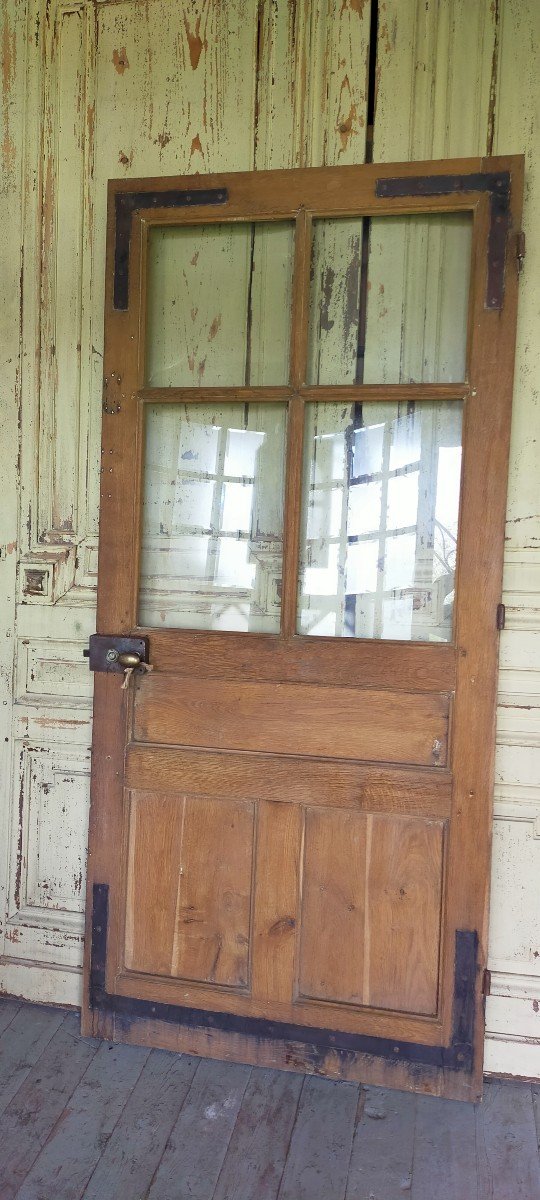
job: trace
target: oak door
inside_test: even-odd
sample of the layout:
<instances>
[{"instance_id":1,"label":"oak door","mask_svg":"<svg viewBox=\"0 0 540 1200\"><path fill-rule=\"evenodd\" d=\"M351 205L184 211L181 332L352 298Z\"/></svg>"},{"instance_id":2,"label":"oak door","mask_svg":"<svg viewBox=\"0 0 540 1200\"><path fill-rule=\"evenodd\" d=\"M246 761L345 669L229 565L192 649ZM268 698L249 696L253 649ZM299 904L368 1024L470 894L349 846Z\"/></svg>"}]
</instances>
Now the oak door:
<instances>
[{"instance_id":1,"label":"oak door","mask_svg":"<svg viewBox=\"0 0 540 1200\"><path fill-rule=\"evenodd\" d=\"M517 285L515 242L521 206L522 160L509 158L111 182L109 192L98 626L89 657L96 674L83 1028L99 1036L471 1098L481 1091L496 670Z\"/></svg>"}]
</instances>

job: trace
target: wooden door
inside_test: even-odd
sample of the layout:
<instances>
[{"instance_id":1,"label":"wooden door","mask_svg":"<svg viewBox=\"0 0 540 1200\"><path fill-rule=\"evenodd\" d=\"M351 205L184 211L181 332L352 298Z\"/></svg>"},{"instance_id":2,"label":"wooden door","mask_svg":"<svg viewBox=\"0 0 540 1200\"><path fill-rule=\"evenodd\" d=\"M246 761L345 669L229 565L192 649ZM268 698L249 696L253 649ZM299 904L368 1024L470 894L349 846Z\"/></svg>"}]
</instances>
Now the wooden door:
<instances>
[{"instance_id":1,"label":"wooden door","mask_svg":"<svg viewBox=\"0 0 540 1200\"><path fill-rule=\"evenodd\" d=\"M522 196L522 160L509 158L112 182L109 197L98 627L89 664L96 670L83 1029L99 1036L472 1099L481 1092L496 672L516 304L516 243ZM390 308L395 336L382 342L376 326ZM408 248L406 278L394 270L404 239Z\"/></svg>"}]
</instances>

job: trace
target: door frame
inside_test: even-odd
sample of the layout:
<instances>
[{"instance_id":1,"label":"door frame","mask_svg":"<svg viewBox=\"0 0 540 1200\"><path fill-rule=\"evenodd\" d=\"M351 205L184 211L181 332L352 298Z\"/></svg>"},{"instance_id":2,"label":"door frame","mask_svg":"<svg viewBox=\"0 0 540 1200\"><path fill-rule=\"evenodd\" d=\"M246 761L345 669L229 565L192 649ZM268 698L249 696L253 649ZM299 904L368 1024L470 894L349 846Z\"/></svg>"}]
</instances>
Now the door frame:
<instances>
[{"instance_id":1,"label":"door frame","mask_svg":"<svg viewBox=\"0 0 540 1200\"><path fill-rule=\"evenodd\" d=\"M100 635L149 636L155 669L170 663L181 631L184 651L191 631L140 630L136 622L140 504L135 503L126 528L126 497L142 469L142 412L147 398L142 377L147 226L214 221L296 219L297 231L293 288L293 322L291 387L265 391L291 397L289 457L298 461L300 407L292 397L299 393L304 403L321 390L305 386L306 344L294 334L305 323L311 216L382 216L463 211L474 214L468 338L468 377L463 384L354 385L324 389L343 399L422 399L464 399L464 445L483 448L480 470L463 469L461 530L457 572L461 611L472 611L479 618L465 630L458 621L453 644L402 644L403 655L417 660L426 676L443 667L454 681L459 703L452 730L453 752L452 844L445 885L451 901L455 946L447 946L440 990L454 1000L443 1009L442 1027L432 1043L398 1042L380 1031L356 1036L356 1042L332 1033L238 1017L216 1024L214 1014L179 1017L148 1001L113 994L107 978L108 890L121 842L126 743L129 739L130 699L114 673L98 674L95 681L93 753L82 1027L87 1034L287 1068L470 1099L482 1093L484 973L486 967L498 648L497 613L501 593L518 276L515 239L520 229L523 183L523 157L509 157L119 181L109 183L106 280L102 468L97 630ZM336 640L326 653L346 675L346 653L374 686L391 675L393 642L341 644ZM285 541L283 611L285 647L302 657L301 639L296 637L294 571L299 549L297 530ZM264 399L265 388L223 388L221 398ZM485 513L483 526L473 529L467 513ZM152 389L153 400L168 400L179 389L165 389L166 395ZM193 387L193 399L205 401L209 392ZM324 204L308 203L314 191L324 196ZM474 844L466 835L465 823L475 830Z\"/></svg>"}]
</instances>

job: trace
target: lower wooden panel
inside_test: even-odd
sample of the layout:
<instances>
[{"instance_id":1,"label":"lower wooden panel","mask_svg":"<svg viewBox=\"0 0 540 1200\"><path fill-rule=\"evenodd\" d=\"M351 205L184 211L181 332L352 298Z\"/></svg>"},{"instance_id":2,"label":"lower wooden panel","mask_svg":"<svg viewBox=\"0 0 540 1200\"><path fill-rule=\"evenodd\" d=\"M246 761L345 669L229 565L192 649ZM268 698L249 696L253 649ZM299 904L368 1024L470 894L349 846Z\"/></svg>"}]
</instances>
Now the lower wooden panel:
<instances>
[{"instance_id":1,"label":"lower wooden panel","mask_svg":"<svg viewBox=\"0 0 540 1200\"><path fill-rule=\"evenodd\" d=\"M136 682L133 725L135 741L187 746L194 746L346 759L442 766L446 765L449 710L450 702L447 694L381 691L290 684L191 679L186 686L176 678L150 675Z\"/></svg>"},{"instance_id":2,"label":"lower wooden panel","mask_svg":"<svg viewBox=\"0 0 540 1200\"><path fill-rule=\"evenodd\" d=\"M443 826L439 823L388 816L318 810L306 811L301 919L299 993L306 997L434 1016L437 1010L443 858Z\"/></svg>"},{"instance_id":3,"label":"lower wooden panel","mask_svg":"<svg viewBox=\"0 0 540 1200\"><path fill-rule=\"evenodd\" d=\"M126 920L115 985L128 994L144 996L150 989L156 1000L228 1009L301 1023L356 1029L369 1009L435 1017L437 1011L443 868L443 822L430 819L282 803L132 790L127 797Z\"/></svg>"},{"instance_id":4,"label":"lower wooden panel","mask_svg":"<svg viewBox=\"0 0 540 1200\"><path fill-rule=\"evenodd\" d=\"M252 860L254 828L254 806L249 802L198 797L183 797L132 792L130 796L125 951L125 965L130 970L240 988L248 985Z\"/></svg>"}]
</instances>

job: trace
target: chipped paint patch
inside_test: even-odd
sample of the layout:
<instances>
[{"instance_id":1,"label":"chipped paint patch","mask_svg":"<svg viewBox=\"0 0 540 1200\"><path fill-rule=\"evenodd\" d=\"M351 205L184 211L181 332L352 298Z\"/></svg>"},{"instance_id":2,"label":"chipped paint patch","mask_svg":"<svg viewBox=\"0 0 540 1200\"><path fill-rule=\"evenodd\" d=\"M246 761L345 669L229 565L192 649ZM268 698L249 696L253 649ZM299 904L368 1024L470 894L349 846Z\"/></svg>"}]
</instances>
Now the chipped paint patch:
<instances>
[{"instance_id":1,"label":"chipped paint patch","mask_svg":"<svg viewBox=\"0 0 540 1200\"><path fill-rule=\"evenodd\" d=\"M16 51L15 32L10 30L8 20L6 15L3 26L1 44L2 98L3 134L2 145L2 163L5 174L9 177L15 165L16 155L16 147L10 132L10 96L15 83L16 61Z\"/></svg>"},{"instance_id":2,"label":"chipped paint patch","mask_svg":"<svg viewBox=\"0 0 540 1200\"><path fill-rule=\"evenodd\" d=\"M188 45L191 66L193 71L197 69L201 57L202 51L207 49L207 41L201 38L200 34L201 16L196 17L194 33L190 28L189 22L187 16L184 16L184 23Z\"/></svg>"},{"instance_id":3,"label":"chipped paint patch","mask_svg":"<svg viewBox=\"0 0 540 1200\"><path fill-rule=\"evenodd\" d=\"M120 51L114 48L112 60L118 74L123 75L126 69L128 69L130 65L127 53L126 48L122 47Z\"/></svg>"}]
</instances>

